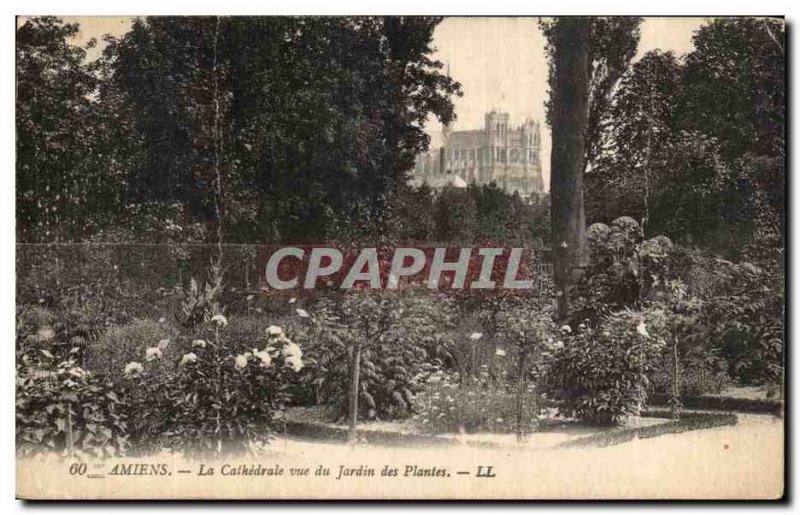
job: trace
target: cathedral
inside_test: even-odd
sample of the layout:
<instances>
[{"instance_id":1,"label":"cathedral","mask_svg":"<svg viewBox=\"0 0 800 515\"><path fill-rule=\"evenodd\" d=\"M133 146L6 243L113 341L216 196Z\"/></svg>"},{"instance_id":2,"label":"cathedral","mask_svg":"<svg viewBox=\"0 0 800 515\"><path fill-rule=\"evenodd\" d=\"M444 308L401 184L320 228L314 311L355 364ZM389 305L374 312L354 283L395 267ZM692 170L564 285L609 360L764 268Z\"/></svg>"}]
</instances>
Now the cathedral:
<instances>
[{"instance_id":1,"label":"cathedral","mask_svg":"<svg viewBox=\"0 0 800 515\"><path fill-rule=\"evenodd\" d=\"M540 125L529 118L522 125L515 127L509 126L509 114L493 110L485 115L484 128L479 130L453 131L446 125L443 130L443 144L441 148L431 150L418 156L411 182L418 185L425 183L434 188L440 188L449 185L463 187L470 183L484 184L495 183L509 193L518 192L523 198L544 192L540 158Z\"/></svg>"}]
</instances>

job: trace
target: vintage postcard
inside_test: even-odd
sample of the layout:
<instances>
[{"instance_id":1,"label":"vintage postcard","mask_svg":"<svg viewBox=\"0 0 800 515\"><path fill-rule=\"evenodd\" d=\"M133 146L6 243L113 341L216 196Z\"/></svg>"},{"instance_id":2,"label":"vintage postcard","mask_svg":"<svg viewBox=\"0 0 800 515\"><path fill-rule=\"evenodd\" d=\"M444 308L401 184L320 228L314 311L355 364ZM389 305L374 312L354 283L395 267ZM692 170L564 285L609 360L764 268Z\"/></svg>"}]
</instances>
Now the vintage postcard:
<instances>
[{"instance_id":1,"label":"vintage postcard","mask_svg":"<svg viewBox=\"0 0 800 515\"><path fill-rule=\"evenodd\" d=\"M19 16L16 20L16 337L15 352L16 495L25 500L165 499L782 499L785 461L786 29L781 17L82 16Z\"/></svg>"}]
</instances>

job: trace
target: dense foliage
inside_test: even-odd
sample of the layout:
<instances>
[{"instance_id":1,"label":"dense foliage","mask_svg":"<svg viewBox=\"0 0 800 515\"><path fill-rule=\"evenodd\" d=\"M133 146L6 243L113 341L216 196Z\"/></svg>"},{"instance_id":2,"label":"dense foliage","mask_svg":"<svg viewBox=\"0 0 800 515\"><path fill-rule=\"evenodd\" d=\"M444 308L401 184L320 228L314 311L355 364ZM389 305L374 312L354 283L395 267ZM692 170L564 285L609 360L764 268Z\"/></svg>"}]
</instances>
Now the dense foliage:
<instances>
[{"instance_id":1,"label":"dense foliage","mask_svg":"<svg viewBox=\"0 0 800 515\"><path fill-rule=\"evenodd\" d=\"M110 456L125 452L129 446L129 418L131 413L112 385L94 373L78 366L75 359L59 360L50 351L44 350L18 353L16 373L16 436L19 452L26 454L44 450L55 451L67 450L72 454Z\"/></svg>"},{"instance_id":2,"label":"dense foliage","mask_svg":"<svg viewBox=\"0 0 800 515\"><path fill-rule=\"evenodd\" d=\"M362 202L373 215L383 210L384 197L404 181L416 154L429 144L422 127L430 114L447 123L454 118L450 95L459 93L459 84L439 72L443 65L431 58L431 39L439 18L355 17L155 17L136 20L130 31L118 39L109 38L99 61L86 63L84 50L68 42L79 28L52 18L29 18L18 31L17 43L18 95L18 232L23 241L84 238L100 229L119 225L132 205L183 205L186 223L216 226L221 217L227 241L262 241L266 238L323 239ZM46 180L49 173L60 177L57 183Z\"/></svg>"},{"instance_id":3,"label":"dense foliage","mask_svg":"<svg viewBox=\"0 0 800 515\"><path fill-rule=\"evenodd\" d=\"M677 382L677 391L694 394L717 391L730 380L746 384L780 383L783 366L784 335L783 330L783 279L774 263L762 262L760 267L748 262L737 264L678 246L662 235L645 241L640 225L630 217L621 217L608 226L596 223L588 230L592 260L576 285L574 310L570 320L571 325L586 324L596 337L585 341L602 348L605 341L595 335L612 319L623 313L643 313L656 310L664 317L659 330L663 355L646 363L656 381L651 389L662 394L670 393L672 383ZM613 374L612 361L601 361L607 366L596 365L601 373ZM639 386L649 387L649 380ZM597 388L596 395L605 390Z\"/></svg>"},{"instance_id":4,"label":"dense foliage","mask_svg":"<svg viewBox=\"0 0 800 515\"><path fill-rule=\"evenodd\" d=\"M291 341L280 327L270 326L259 339L248 342L231 342L226 335L227 319L218 315L200 335L181 351L180 357L167 364L164 351L171 344L164 342L147 349L141 361L126 363L123 390L137 416L130 433L141 449L166 447L179 450L228 452L247 448L250 443L266 442L276 427L276 418L289 400L289 376L303 369L302 351L298 345Z\"/></svg>"},{"instance_id":5,"label":"dense foliage","mask_svg":"<svg viewBox=\"0 0 800 515\"><path fill-rule=\"evenodd\" d=\"M784 229L785 107L785 33L779 20L747 18L716 19L699 28L693 38L694 50L684 57L653 50L634 63L621 79L605 119L601 138L604 151L586 177L588 221L607 223L625 214L643 222L647 235L665 234L677 242L707 246L732 258L751 257L753 248L782 248Z\"/></svg>"},{"instance_id":6,"label":"dense foliage","mask_svg":"<svg viewBox=\"0 0 800 515\"><path fill-rule=\"evenodd\" d=\"M628 415L638 415L646 405L647 398L648 376L654 368L656 360L665 347L664 338L659 336L665 323L663 312L656 310L640 312L624 310L604 316L596 328L580 323L574 331L568 324L561 328L562 335L549 372L560 412L592 423L604 425L613 423Z\"/></svg>"},{"instance_id":7,"label":"dense foliage","mask_svg":"<svg viewBox=\"0 0 800 515\"><path fill-rule=\"evenodd\" d=\"M449 433L489 431L493 432L508 433L521 430L525 434L536 430L540 418L544 416L544 404L532 385L526 386L522 393L524 401L520 406L518 399L519 392L512 387L492 381L489 374L486 370L474 381L463 383L457 374L448 374L439 369L420 377L420 381L424 381L423 387L415 399L415 413L412 418L426 431L433 433Z\"/></svg>"},{"instance_id":8,"label":"dense foliage","mask_svg":"<svg viewBox=\"0 0 800 515\"><path fill-rule=\"evenodd\" d=\"M26 19L17 32L17 237L17 254L17 442L21 452L48 450L71 453L132 454L163 449L191 452L244 451L271 438L294 406L326 406L333 422L406 420L427 432L494 431L528 434L556 409L562 417L609 425L639 414L653 396L667 396L677 416L683 397L721 391L727 385L780 385L784 368L784 30L770 19L715 19L700 27L687 57L653 51L636 60L640 18L596 18L591 24L590 98L586 153L589 264L577 270L567 318L556 325L552 319L555 300L547 246L551 233L549 196L524 199L492 184L439 190L406 184L415 155L428 147L425 124L430 115L449 122L460 87L433 58L432 37L438 18L309 18L157 17L137 20L120 39L109 38L98 61L87 62L86 49L70 44L80 27L45 17ZM536 285L530 293L406 290L392 294L332 291L264 292L259 282L260 248L252 243L322 241L391 246L403 241L471 246L486 243L526 248ZM542 24L546 38L552 37L553 24Z\"/></svg>"}]
</instances>

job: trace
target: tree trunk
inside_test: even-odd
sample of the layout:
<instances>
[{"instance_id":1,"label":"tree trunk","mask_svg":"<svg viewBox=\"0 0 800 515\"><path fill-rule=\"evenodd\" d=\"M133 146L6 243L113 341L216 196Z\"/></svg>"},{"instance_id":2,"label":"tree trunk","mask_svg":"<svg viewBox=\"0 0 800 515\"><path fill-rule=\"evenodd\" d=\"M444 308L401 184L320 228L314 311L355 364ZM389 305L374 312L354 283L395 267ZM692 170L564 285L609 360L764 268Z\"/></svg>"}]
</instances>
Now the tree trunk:
<instances>
[{"instance_id":1,"label":"tree trunk","mask_svg":"<svg viewBox=\"0 0 800 515\"><path fill-rule=\"evenodd\" d=\"M349 403L349 414L348 418L349 422L348 442L352 444L356 442L357 438L358 399L359 387L361 344L356 344L351 351L351 361Z\"/></svg>"},{"instance_id":2,"label":"tree trunk","mask_svg":"<svg viewBox=\"0 0 800 515\"><path fill-rule=\"evenodd\" d=\"M526 353L522 348L520 351L517 374L518 374L517 394L516 403L516 438L518 443L524 442L525 437L525 431L523 427L524 396L525 392L525 375Z\"/></svg>"},{"instance_id":3,"label":"tree trunk","mask_svg":"<svg viewBox=\"0 0 800 515\"><path fill-rule=\"evenodd\" d=\"M670 399L671 419L679 419L681 415L682 402L680 396L680 374L679 367L678 338L673 336L672 357L672 389Z\"/></svg>"},{"instance_id":4,"label":"tree trunk","mask_svg":"<svg viewBox=\"0 0 800 515\"><path fill-rule=\"evenodd\" d=\"M554 276L557 295L557 319L565 318L569 308L569 289L575 274L588 264L588 250L586 240L583 182L586 125L588 117L589 77L588 47L589 29L589 19L580 17L564 17L557 21L555 33L551 168L551 209L552 249L554 261Z\"/></svg>"}]
</instances>

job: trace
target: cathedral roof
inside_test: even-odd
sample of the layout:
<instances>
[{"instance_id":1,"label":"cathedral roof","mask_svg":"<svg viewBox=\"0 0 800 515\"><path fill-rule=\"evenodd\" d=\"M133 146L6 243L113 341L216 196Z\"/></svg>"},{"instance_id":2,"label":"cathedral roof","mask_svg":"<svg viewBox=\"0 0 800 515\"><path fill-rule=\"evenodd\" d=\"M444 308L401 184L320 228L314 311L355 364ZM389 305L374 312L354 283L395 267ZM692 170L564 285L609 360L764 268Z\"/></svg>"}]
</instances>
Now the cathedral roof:
<instances>
[{"instance_id":1,"label":"cathedral roof","mask_svg":"<svg viewBox=\"0 0 800 515\"><path fill-rule=\"evenodd\" d=\"M446 146L448 150L470 149L482 146L485 132L482 130L469 130L465 131L456 131L450 134L447 140Z\"/></svg>"}]
</instances>

